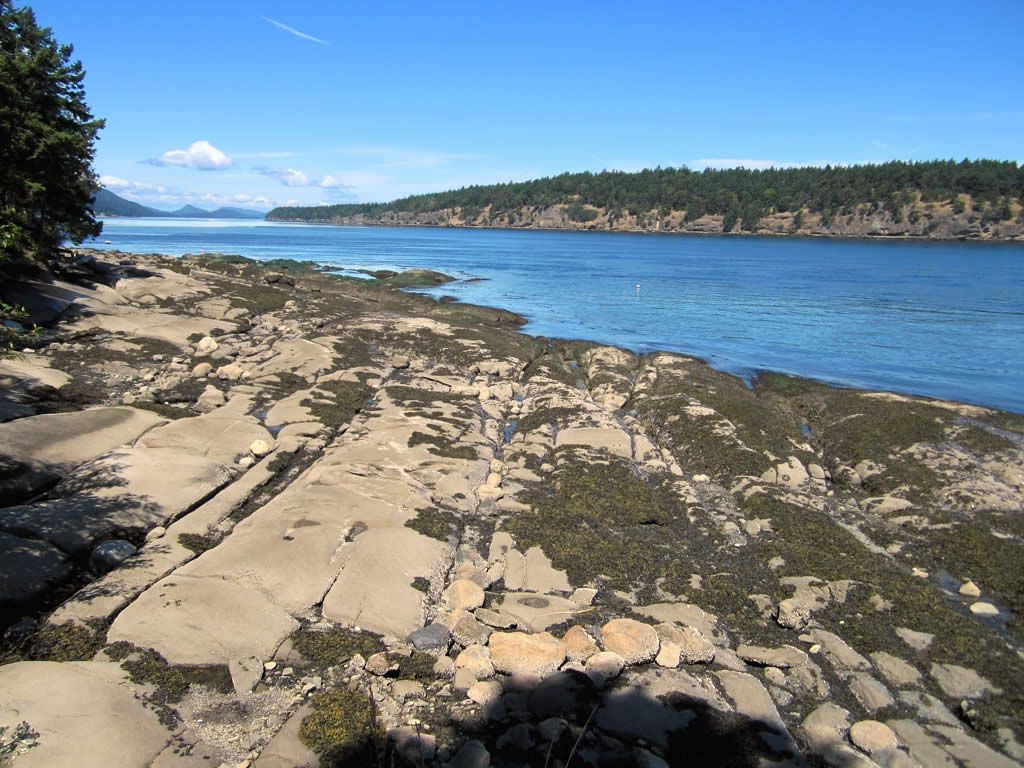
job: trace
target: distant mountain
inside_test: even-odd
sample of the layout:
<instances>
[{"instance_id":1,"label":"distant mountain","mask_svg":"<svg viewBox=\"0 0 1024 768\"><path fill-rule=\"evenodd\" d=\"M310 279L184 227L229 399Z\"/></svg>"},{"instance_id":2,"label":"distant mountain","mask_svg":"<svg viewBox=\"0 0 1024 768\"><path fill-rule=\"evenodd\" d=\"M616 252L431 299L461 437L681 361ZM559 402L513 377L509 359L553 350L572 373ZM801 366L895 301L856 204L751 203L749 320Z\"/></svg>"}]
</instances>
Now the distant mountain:
<instances>
[{"instance_id":1,"label":"distant mountain","mask_svg":"<svg viewBox=\"0 0 1024 768\"><path fill-rule=\"evenodd\" d=\"M107 189L101 188L96 194L93 205L94 214L100 216L123 217L203 218L238 219L264 219L264 213L254 210L230 207L222 207L210 212L192 205L187 205L175 211L165 211L146 206L120 197Z\"/></svg>"},{"instance_id":2,"label":"distant mountain","mask_svg":"<svg viewBox=\"0 0 1024 768\"><path fill-rule=\"evenodd\" d=\"M186 205L181 208L171 212L168 215L173 217L186 218L209 217L209 212L192 205Z\"/></svg>"},{"instance_id":3,"label":"distant mountain","mask_svg":"<svg viewBox=\"0 0 1024 768\"><path fill-rule=\"evenodd\" d=\"M266 215L262 212L249 209L245 209L233 207L222 207L205 214L212 218L234 218L257 219L264 219Z\"/></svg>"},{"instance_id":4,"label":"distant mountain","mask_svg":"<svg viewBox=\"0 0 1024 768\"><path fill-rule=\"evenodd\" d=\"M168 217L168 212L160 211L120 197L104 188L100 188L96 193L93 205L93 211L95 215L104 216L133 217Z\"/></svg>"}]
</instances>

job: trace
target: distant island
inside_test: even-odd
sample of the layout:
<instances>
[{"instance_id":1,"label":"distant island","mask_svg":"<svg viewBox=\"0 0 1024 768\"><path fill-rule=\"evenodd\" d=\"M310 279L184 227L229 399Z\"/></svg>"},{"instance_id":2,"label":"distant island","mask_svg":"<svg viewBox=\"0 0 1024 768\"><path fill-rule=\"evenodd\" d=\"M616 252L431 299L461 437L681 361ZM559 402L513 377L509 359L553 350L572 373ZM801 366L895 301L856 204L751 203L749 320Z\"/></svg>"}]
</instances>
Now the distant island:
<instances>
[{"instance_id":1,"label":"distant island","mask_svg":"<svg viewBox=\"0 0 1024 768\"><path fill-rule=\"evenodd\" d=\"M387 203L344 204L312 207L278 207L267 213L266 220L359 225L477 227L644 232L674 232L857 237L894 237L940 239L1024 240L1024 171L1015 161L965 160L961 161L895 162L873 165L809 167L759 170L735 169L694 171L687 168L656 168L630 173L618 171L571 173L524 182L464 187L457 190L406 197Z\"/></svg>"},{"instance_id":2,"label":"distant island","mask_svg":"<svg viewBox=\"0 0 1024 768\"><path fill-rule=\"evenodd\" d=\"M222 207L212 211L208 211L191 205L187 205L174 211L165 211L146 206L123 198L102 187L95 195L92 210L96 216L123 217L203 218L242 219L263 219L265 215L261 211L231 207Z\"/></svg>"}]
</instances>

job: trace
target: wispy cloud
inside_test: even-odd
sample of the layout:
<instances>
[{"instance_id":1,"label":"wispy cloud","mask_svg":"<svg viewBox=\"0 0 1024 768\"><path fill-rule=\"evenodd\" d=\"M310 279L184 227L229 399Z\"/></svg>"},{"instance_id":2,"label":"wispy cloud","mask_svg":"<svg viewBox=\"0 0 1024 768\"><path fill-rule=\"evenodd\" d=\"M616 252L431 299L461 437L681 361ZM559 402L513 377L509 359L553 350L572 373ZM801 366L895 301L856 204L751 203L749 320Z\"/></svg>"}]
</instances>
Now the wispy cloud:
<instances>
[{"instance_id":1,"label":"wispy cloud","mask_svg":"<svg viewBox=\"0 0 1024 768\"><path fill-rule=\"evenodd\" d=\"M302 32L280 22L266 16L262 16L263 19L274 26L295 36L323 45L330 45L327 41Z\"/></svg>"},{"instance_id":2,"label":"wispy cloud","mask_svg":"<svg viewBox=\"0 0 1024 768\"><path fill-rule=\"evenodd\" d=\"M292 187L309 186L315 183L301 170L290 168L282 169L263 166L253 166L252 171L271 178L276 178L280 180L283 185Z\"/></svg>"},{"instance_id":3,"label":"wispy cloud","mask_svg":"<svg viewBox=\"0 0 1024 768\"><path fill-rule=\"evenodd\" d=\"M201 140L191 144L187 150L171 150L164 153L158 158L145 161L150 164L160 166L173 166L186 167L201 170L222 170L230 167L234 164L232 158L205 140Z\"/></svg>"}]
</instances>

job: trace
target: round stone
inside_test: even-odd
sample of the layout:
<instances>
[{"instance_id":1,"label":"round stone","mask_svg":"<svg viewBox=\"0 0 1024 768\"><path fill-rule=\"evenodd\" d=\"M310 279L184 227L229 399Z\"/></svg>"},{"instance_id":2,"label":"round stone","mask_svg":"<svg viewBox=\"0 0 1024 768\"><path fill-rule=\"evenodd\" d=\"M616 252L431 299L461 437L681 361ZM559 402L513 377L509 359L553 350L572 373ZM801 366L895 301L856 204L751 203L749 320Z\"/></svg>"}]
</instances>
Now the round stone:
<instances>
[{"instance_id":1,"label":"round stone","mask_svg":"<svg viewBox=\"0 0 1024 768\"><path fill-rule=\"evenodd\" d=\"M894 732L886 724L872 720L864 720L853 724L849 733L850 741L856 746L870 755L875 752L898 747L899 742Z\"/></svg>"},{"instance_id":2,"label":"round stone","mask_svg":"<svg viewBox=\"0 0 1024 768\"><path fill-rule=\"evenodd\" d=\"M127 540L113 539L104 542L96 547L90 555L90 569L99 574L104 574L116 568L125 560L136 552L137 548Z\"/></svg>"},{"instance_id":3,"label":"round stone","mask_svg":"<svg viewBox=\"0 0 1024 768\"><path fill-rule=\"evenodd\" d=\"M257 440L253 441L249 447L249 451L255 458L261 458L269 454L272 448L269 442L258 438Z\"/></svg>"}]
</instances>

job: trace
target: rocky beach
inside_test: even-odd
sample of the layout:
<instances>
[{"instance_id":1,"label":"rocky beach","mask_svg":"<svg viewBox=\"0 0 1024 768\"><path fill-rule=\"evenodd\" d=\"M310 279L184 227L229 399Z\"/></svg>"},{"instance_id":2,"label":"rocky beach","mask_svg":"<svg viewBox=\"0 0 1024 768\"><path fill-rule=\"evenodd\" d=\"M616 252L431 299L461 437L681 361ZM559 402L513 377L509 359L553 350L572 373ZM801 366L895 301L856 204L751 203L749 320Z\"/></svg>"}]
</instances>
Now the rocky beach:
<instances>
[{"instance_id":1,"label":"rocky beach","mask_svg":"<svg viewBox=\"0 0 1024 768\"><path fill-rule=\"evenodd\" d=\"M834 388L816 381L764 372L749 383L681 354L640 354L584 341L529 337L515 313L403 292L400 288L448 279L424 270L344 280L301 262L260 263L214 255L170 257L81 250L68 253L51 277L4 283L0 297L41 327L26 348L0 359L0 692L0 758L19 766L473 766L844 766L979 768L1020 765L1024 755L1024 416L989 408L891 393Z\"/></svg>"}]
</instances>

